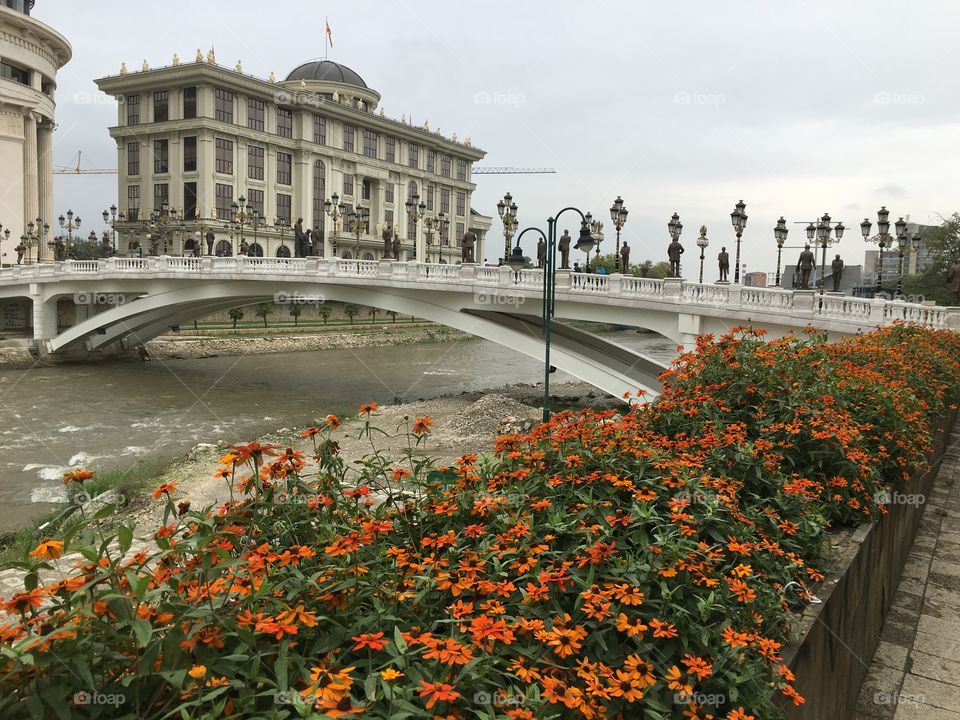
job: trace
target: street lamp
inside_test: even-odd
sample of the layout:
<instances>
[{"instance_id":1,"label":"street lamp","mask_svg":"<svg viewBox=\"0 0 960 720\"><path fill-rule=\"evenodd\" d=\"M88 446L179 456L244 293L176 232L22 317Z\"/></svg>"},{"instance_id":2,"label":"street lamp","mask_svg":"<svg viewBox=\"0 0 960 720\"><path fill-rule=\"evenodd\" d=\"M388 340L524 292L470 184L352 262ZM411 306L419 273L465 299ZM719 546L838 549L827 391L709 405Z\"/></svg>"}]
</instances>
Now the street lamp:
<instances>
[{"instance_id":1,"label":"street lamp","mask_svg":"<svg viewBox=\"0 0 960 720\"><path fill-rule=\"evenodd\" d=\"M877 213L878 221L878 235L871 237L871 231L872 225L869 219L866 217L860 225L863 237L866 242L876 243L879 248L879 253L877 269L877 274L875 286L875 294L879 294L882 290L882 281L883 259L884 251L891 248L893 243L893 238L889 233L890 226L889 217L889 212L884 205Z\"/></svg>"},{"instance_id":2,"label":"street lamp","mask_svg":"<svg viewBox=\"0 0 960 720\"><path fill-rule=\"evenodd\" d=\"M405 206L408 218L414 224L413 238L407 238L413 243L414 249L416 253L416 227L418 222L424 217L426 210L426 204L420 200L419 194L415 193L406 200Z\"/></svg>"},{"instance_id":3,"label":"street lamp","mask_svg":"<svg viewBox=\"0 0 960 720\"><path fill-rule=\"evenodd\" d=\"M450 222L445 213L441 211L436 217L428 216L423 219L426 244L426 258L428 265L430 262L430 249L433 244L433 237L436 232L439 259L442 259L442 248L441 244L444 231Z\"/></svg>"},{"instance_id":4,"label":"street lamp","mask_svg":"<svg viewBox=\"0 0 960 720\"><path fill-rule=\"evenodd\" d=\"M333 224L333 256L337 257L337 234L340 227L340 223L347 210L346 204L341 202L338 194L334 193L331 199L327 199L324 203L324 210L327 215L331 217Z\"/></svg>"},{"instance_id":5,"label":"street lamp","mask_svg":"<svg viewBox=\"0 0 960 720\"><path fill-rule=\"evenodd\" d=\"M745 212L745 204L741 199L735 206L734 210L731 214L731 221L736 234L736 244L735 273L734 284L740 283L740 259L741 237L746 225L748 216Z\"/></svg>"},{"instance_id":6,"label":"street lamp","mask_svg":"<svg viewBox=\"0 0 960 720\"><path fill-rule=\"evenodd\" d=\"M505 245L504 262L509 262L511 254L511 241L517 228L517 214L518 208L511 195L508 191L502 200L497 203L497 207L498 213L502 221L505 241Z\"/></svg>"},{"instance_id":7,"label":"street lamp","mask_svg":"<svg viewBox=\"0 0 960 720\"><path fill-rule=\"evenodd\" d=\"M116 227L118 207L113 203L108 210L104 210L102 214L104 224L110 226L112 232L111 239L115 253L119 254L119 247L117 243L117 232Z\"/></svg>"},{"instance_id":8,"label":"street lamp","mask_svg":"<svg viewBox=\"0 0 960 720\"><path fill-rule=\"evenodd\" d=\"M682 232L683 226L680 220L678 213L674 213L671 218L670 222L668 222L668 231L672 241L678 242ZM671 275L671 277L681 277L679 266L679 261L678 259L676 276Z\"/></svg>"},{"instance_id":9,"label":"street lamp","mask_svg":"<svg viewBox=\"0 0 960 720\"><path fill-rule=\"evenodd\" d=\"M899 267L898 272L898 279L896 293L898 299L902 293L903 265L903 261L905 252L909 252L909 238L907 234L907 223L902 216L895 224L896 239L898 244Z\"/></svg>"},{"instance_id":10,"label":"street lamp","mask_svg":"<svg viewBox=\"0 0 960 720\"><path fill-rule=\"evenodd\" d=\"M58 219L61 228L67 230L68 234L68 243L72 242L72 234L74 230L79 230L82 221L78 215L75 219L72 209L67 211L65 218L61 213Z\"/></svg>"},{"instance_id":11,"label":"street lamp","mask_svg":"<svg viewBox=\"0 0 960 720\"><path fill-rule=\"evenodd\" d=\"M807 240L815 240L820 245L822 252L821 272L818 280L820 284L820 294L823 295L825 291L825 264L827 247L839 242L844 234L845 228L842 222L832 223L830 215L826 212L815 226L812 222L806 227ZM835 238L831 237L831 233L835 233Z\"/></svg>"},{"instance_id":12,"label":"street lamp","mask_svg":"<svg viewBox=\"0 0 960 720\"><path fill-rule=\"evenodd\" d=\"M709 241L706 235L707 229L704 224L700 229L700 234L696 241L697 246L701 249L700 258L699 283L703 284L703 272L705 256L705 251L709 244Z\"/></svg>"},{"instance_id":13,"label":"street lamp","mask_svg":"<svg viewBox=\"0 0 960 720\"><path fill-rule=\"evenodd\" d=\"M347 215L351 231L355 236L356 240L354 252L354 259L359 261L360 240L369 219L369 209L357 205L356 209Z\"/></svg>"},{"instance_id":14,"label":"street lamp","mask_svg":"<svg viewBox=\"0 0 960 720\"><path fill-rule=\"evenodd\" d=\"M781 215L774 229L775 238L778 249L776 273L775 285L779 288L781 281L781 272L780 274L782 249L786 241L789 231L786 225L785 219Z\"/></svg>"},{"instance_id":15,"label":"street lamp","mask_svg":"<svg viewBox=\"0 0 960 720\"><path fill-rule=\"evenodd\" d=\"M27 262L30 263L30 249L37 246L37 262L39 262L39 251L44 237L49 233L49 224L44 223L41 218L37 218L36 221L32 221L27 224L27 230L26 234L21 236L21 242L23 242L27 250ZM9 237L9 232L8 230L5 237Z\"/></svg>"},{"instance_id":16,"label":"street lamp","mask_svg":"<svg viewBox=\"0 0 960 720\"><path fill-rule=\"evenodd\" d=\"M610 215L616 231L616 243L614 267L617 271L621 270L620 245L620 233L622 228L626 223L628 212L621 197L619 194L610 209Z\"/></svg>"},{"instance_id":17,"label":"street lamp","mask_svg":"<svg viewBox=\"0 0 960 720\"><path fill-rule=\"evenodd\" d=\"M592 232L592 217L590 213L587 213L582 221L580 232L575 248L584 252L586 256L584 272L589 272L590 262L589 254L595 245L596 241Z\"/></svg>"}]
</instances>

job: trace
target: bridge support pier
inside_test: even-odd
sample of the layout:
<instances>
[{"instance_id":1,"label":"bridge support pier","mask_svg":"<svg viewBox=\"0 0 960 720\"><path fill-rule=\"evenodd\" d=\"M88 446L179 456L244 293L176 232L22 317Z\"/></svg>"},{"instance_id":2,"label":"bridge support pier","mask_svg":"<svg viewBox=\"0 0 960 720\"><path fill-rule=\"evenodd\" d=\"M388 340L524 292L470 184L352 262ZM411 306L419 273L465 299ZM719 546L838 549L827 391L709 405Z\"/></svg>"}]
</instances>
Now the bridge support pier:
<instances>
[{"instance_id":1,"label":"bridge support pier","mask_svg":"<svg viewBox=\"0 0 960 720\"><path fill-rule=\"evenodd\" d=\"M683 347L684 352L689 352L696 349L696 338L701 332L701 316L682 313L678 314L678 330L680 338L680 343Z\"/></svg>"},{"instance_id":2,"label":"bridge support pier","mask_svg":"<svg viewBox=\"0 0 960 720\"><path fill-rule=\"evenodd\" d=\"M32 307L33 340L39 345L44 341L56 337L58 330L58 316L57 299L46 299L39 284L30 284L30 296Z\"/></svg>"}]
</instances>

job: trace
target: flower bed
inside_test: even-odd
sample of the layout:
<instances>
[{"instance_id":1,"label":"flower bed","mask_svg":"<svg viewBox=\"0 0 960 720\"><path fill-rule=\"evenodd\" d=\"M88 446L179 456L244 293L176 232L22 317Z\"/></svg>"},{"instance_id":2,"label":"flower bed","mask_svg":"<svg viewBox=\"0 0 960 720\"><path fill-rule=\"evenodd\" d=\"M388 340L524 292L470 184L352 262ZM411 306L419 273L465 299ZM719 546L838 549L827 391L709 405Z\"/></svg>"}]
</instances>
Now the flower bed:
<instances>
[{"instance_id":1,"label":"flower bed","mask_svg":"<svg viewBox=\"0 0 960 720\"><path fill-rule=\"evenodd\" d=\"M878 495L888 479L907 478L924 463L935 423L960 390L960 341L951 333L896 326L832 345L815 335L763 343L760 332L739 329L715 341L705 337L663 377L664 390L657 402L625 412L562 414L526 435L499 438L496 457L465 456L451 468L436 468L416 455L416 443L431 431L429 418L416 418L397 431L409 435L409 451L396 463L377 453L348 468L328 434L338 419L305 433L314 441L314 455L255 444L233 447L217 472L239 495L221 508L193 510L175 499L172 485L156 489L169 510L152 549L131 553L132 531L105 532L96 517L58 544L44 543L21 565L28 570L25 591L3 603L11 617L0 625L0 713L5 717L288 717L309 716L538 718L567 717L721 718L736 720L781 718L779 697L801 704L780 651L789 636L789 610L809 599L829 526L864 522L883 510ZM36 572L56 567L62 552L80 552L86 563L57 582L40 587Z\"/></svg>"}]
</instances>

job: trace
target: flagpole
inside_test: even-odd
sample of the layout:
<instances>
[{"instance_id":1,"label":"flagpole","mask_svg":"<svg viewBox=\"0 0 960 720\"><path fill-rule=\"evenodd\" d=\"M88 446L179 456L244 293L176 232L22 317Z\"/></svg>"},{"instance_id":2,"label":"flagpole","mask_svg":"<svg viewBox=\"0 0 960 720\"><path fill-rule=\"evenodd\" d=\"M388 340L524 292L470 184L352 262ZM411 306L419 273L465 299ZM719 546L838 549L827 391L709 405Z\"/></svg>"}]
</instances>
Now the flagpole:
<instances>
[{"instance_id":1,"label":"flagpole","mask_svg":"<svg viewBox=\"0 0 960 720\"><path fill-rule=\"evenodd\" d=\"M328 60L329 40L329 27L328 18L326 15L325 18L325 61Z\"/></svg>"}]
</instances>

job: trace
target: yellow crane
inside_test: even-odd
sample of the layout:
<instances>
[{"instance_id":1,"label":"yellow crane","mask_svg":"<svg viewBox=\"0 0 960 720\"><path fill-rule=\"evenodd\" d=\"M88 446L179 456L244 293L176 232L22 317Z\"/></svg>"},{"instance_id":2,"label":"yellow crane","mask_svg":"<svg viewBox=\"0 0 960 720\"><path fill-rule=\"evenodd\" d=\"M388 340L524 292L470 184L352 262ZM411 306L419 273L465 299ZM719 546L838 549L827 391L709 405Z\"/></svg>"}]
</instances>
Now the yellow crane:
<instances>
[{"instance_id":1,"label":"yellow crane","mask_svg":"<svg viewBox=\"0 0 960 720\"><path fill-rule=\"evenodd\" d=\"M117 174L117 169L81 169L82 149L76 154L76 164L69 166L58 166L52 173L57 174L71 175L76 174Z\"/></svg>"}]
</instances>

